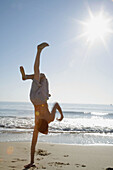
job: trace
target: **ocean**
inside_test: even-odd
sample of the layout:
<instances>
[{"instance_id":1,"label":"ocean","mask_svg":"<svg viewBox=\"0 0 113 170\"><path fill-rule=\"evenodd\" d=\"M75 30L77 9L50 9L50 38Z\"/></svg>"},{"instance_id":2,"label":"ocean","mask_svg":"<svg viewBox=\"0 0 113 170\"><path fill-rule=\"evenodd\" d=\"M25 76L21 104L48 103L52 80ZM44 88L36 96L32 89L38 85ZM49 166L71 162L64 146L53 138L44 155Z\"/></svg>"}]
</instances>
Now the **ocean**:
<instances>
[{"instance_id":1,"label":"ocean","mask_svg":"<svg viewBox=\"0 0 113 170\"><path fill-rule=\"evenodd\" d=\"M56 120L49 125L49 134L47 135L39 134L39 142L57 143L64 144L90 145L113 145L113 105L85 104L60 104L62 108L64 116L64 118L60 123ZM33 107L31 103L17 102L0 102L0 142L11 141L30 141L32 140L32 136L34 124L34 112ZM49 102L49 109L51 110L53 104ZM56 117L57 117L61 116L57 112Z\"/></svg>"}]
</instances>

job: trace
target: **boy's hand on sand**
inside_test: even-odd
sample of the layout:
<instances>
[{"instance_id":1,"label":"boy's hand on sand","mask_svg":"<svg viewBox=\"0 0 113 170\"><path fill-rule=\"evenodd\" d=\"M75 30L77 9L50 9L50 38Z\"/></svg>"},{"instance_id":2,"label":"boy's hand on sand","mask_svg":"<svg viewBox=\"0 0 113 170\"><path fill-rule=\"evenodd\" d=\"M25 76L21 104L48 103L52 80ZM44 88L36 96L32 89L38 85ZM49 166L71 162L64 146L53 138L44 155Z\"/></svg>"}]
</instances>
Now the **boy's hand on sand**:
<instances>
[{"instance_id":1,"label":"boy's hand on sand","mask_svg":"<svg viewBox=\"0 0 113 170\"><path fill-rule=\"evenodd\" d=\"M24 166L25 169L29 169L31 167L37 167L33 164L35 163L30 163Z\"/></svg>"}]
</instances>

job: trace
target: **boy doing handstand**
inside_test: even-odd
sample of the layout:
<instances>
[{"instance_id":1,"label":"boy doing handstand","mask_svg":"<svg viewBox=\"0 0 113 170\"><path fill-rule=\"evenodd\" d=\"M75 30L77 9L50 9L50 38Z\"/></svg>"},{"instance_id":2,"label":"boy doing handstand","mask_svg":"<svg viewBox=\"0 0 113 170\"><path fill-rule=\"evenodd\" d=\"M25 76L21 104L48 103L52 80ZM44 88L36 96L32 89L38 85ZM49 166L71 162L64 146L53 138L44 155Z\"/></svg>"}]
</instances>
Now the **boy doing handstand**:
<instances>
[{"instance_id":1,"label":"boy doing handstand","mask_svg":"<svg viewBox=\"0 0 113 170\"><path fill-rule=\"evenodd\" d=\"M50 46L46 43L43 43L39 45L37 47L37 52L35 61L34 66L34 74L30 75L26 75L23 67L21 65L20 70L20 71L22 75L22 79L24 80L31 79L33 80L30 93L30 99L33 105L34 105L35 115L35 123L32 140L31 149L31 160L29 164L24 166L26 167L24 168L29 168L33 166L34 162L34 158L35 148L37 140L38 134L40 132L44 134L48 134L48 124L53 121L54 121L55 117L56 110L58 110L61 116L59 119L56 120L61 121L63 118L63 114L61 108L58 103L55 103L52 109L51 114L48 108L47 100L48 100L50 96L48 86L48 81L45 75L46 74L40 73L39 65L40 67L40 56L41 52L45 47Z\"/></svg>"}]
</instances>

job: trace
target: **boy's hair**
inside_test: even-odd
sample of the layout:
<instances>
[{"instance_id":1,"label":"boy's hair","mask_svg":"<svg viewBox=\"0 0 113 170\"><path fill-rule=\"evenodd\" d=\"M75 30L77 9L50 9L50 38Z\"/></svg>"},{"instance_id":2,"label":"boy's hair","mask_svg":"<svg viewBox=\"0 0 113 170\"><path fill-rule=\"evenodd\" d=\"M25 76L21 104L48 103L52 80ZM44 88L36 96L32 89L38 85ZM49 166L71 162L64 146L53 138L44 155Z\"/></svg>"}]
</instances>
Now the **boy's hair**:
<instances>
[{"instance_id":1,"label":"boy's hair","mask_svg":"<svg viewBox=\"0 0 113 170\"><path fill-rule=\"evenodd\" d=\"M47 133L48 129L48 122L44 119L39 119L38 122L38 126L37 124L38 131L45 134L46 131Z\"/></svg>"}]
</instances>

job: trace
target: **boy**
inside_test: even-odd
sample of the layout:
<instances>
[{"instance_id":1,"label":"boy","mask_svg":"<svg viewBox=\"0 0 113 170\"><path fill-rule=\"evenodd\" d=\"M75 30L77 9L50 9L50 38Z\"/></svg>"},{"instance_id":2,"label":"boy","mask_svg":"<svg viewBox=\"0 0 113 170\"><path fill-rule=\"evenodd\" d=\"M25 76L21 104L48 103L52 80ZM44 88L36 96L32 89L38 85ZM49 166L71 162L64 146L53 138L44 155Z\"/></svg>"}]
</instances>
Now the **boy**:
<instances>
[{"instance_id":1,"label":"boy","mask_svg":"<svg viewBox=\"0 0 113 170\"><path fill-rule=\"evenodd\" d=\"M26 75L23 67L21 65L20 70L20 71L22 75L22 79L24 80L31 79L33 80L30 93L30 99L33 105L34 105L35 115L35 123L32 140L31 149L31 162L27 165L23 166L26 168L29 168L33 166L34 162L34 158L35 148L37 140L38 134L40 132L44 134L48 134L48 124L53 121L54 121L55 117L56 110L58 110L61 116L60 119L56 119L59 121L61 121L63 118L63 114L61 108L58 103L55 103L55 104L52 109L51 114L49 111L47 101L48 100L50 96L48 88L48 81L45 75L45 74L40 73L40 68L39 70L40 62L40 56L41 52L45 47L50 46L46 43L43 43L37 46L37 52L35 61L34 66L34 74L30 75Z\"/></svg>"}]
</instances>

